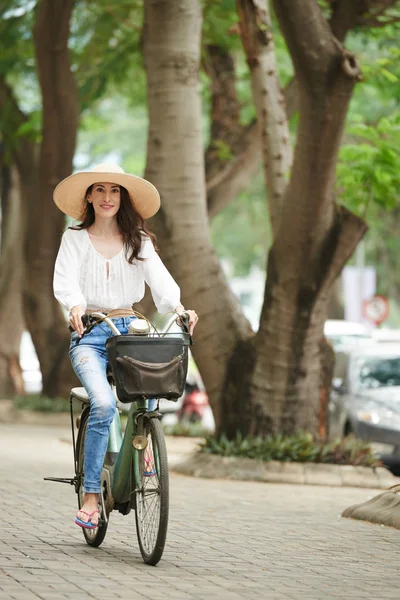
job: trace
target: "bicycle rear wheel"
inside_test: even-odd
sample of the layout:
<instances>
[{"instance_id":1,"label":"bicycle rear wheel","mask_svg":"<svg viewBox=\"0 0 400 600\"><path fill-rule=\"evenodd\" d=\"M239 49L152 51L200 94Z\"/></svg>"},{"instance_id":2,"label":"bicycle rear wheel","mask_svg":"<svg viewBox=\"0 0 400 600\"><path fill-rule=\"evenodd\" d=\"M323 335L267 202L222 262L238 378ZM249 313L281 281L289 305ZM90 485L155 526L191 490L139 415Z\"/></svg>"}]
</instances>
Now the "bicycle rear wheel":
<instances>
[{"instance_id":1,"label":"bicycle rear wheel","mask_svg":"<svg viewBox=\"0 0 400 600\"><path fill-rule=\"evenodd\" d=\"M144 431L147 441L145 450L134 450L134 464L136 507L135 514L137 532L140 549L144 562L151 565L156 565L162 557L165 544L168 525L169 501L169 482L167 452L164 434L160 421L156 418L151 418L145 422Z\"/></svg>"},{"instance_id":2,"label":"bicycle rear wheel","mask_svg":"<svg viewBox=\"0 0 400 600\"><path fill-rule=\"evenodd\" d=\"M82 414L77 440L76 448L77 470L77 486L78 506L79 510L83 505L84 492L83 491L84 465L84 451L85 437L89 415L89 409L85 409ZM89 529L81 528L86 541L90 546L97 547L103 542L108 528L108 521L105 520L102 512L101 501L99 504L99 524L97 528L93 529Z\"/></svg>"}]
</instances>

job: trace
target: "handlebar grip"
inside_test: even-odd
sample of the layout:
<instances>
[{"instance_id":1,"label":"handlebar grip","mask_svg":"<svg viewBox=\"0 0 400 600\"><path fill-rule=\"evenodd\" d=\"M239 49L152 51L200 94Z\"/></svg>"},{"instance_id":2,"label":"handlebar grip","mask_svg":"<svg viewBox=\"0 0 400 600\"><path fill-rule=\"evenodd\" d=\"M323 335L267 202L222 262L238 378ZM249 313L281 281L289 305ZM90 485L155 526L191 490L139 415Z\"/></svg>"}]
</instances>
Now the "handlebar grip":
<instances>
[{"instance_id":1,"label":"handlebar grip","mask_svg":"<svg viewBox=\"0 0 400 600\"><path fill-rule=\"evenodd\" d=\"M190 345L193 345L193 340L191 335L190 334L190 327L189 329L190 318L188 313L184 312L179 317L183 332L190 335L189 336Z\"/></svg>"},{"instance_id":2,"label":"handlebar grip","mask_svg":"<svg viewBox=\"0 0 400 600\"><path fill-rule=\"evenodd\" d=\"M83 314L81 318L83 324L86 328L90 323L90 315L86 314ZM70 332L72 332L76 330L72 328L70 324L68 327L68 328Z\"/></svg>"},{"instance_id":3,"label":"handlebar grip","mask_svg":"<svg viewBox=\"0 0 400 600\"><path fill-rule=\"evenodd\" d=\"M185 333L189 333L189 323L190 319L188 314L184 312L184 313L181 314L179 318L183 329Z\"/></svg>"}]
</instances>

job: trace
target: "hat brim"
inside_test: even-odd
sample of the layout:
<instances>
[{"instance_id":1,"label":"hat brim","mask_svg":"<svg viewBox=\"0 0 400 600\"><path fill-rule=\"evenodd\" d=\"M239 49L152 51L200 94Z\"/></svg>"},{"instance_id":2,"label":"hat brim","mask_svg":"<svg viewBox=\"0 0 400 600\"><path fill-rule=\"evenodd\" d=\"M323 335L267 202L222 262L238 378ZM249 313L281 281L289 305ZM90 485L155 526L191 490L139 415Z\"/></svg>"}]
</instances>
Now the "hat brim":
<instances>
[{"instance_id":1,"label":"hat brim","mask_svg":"<svg viewBox=\"0 0 400 600\"><path fill-rule=\"evenodd\" d=\"M81 172L71 175L60 182L55 189L53 195L54 202L61 211L76 220L82 220L86 207L86 200L85 196L87 188L96 183L114 183L123 186L128 192L132 203L136 211L145 219L152 217L160 209L160 196L156 187L148 181L140 177L125 173L95 172Z\"/></svg>"}]
</instances>

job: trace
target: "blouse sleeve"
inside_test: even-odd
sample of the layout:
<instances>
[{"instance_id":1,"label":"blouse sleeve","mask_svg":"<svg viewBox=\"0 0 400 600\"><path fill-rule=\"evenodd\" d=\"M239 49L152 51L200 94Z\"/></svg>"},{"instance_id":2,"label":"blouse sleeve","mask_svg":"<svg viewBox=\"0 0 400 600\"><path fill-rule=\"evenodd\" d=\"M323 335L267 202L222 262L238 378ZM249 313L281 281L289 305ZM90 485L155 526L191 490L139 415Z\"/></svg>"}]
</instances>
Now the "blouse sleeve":
<instances>
[{"instance_id":1,"label":"blouse sleeve","mask_svg":"<svg viewBox=\"0 0 400 600\"><path fill-rule=\"evenodd\" d=\"M55 265L53 284L54 294L59 303L69 312L74 306L80 305L85 311L87 304L79 285L79 274L80 256L79 247L68 229L63 235Z\"/></svg>"},{"instance_id":2,"label":"blouse sleeve","mask_svg":"<svg viewBox=\"0 0 400 600\"><path fill-rule=\"evenodd\" d=\"M160 314L173 310L180 304L180 289L161 260L155 250L151 240L148 238L143 241L140 257L144 259L141 263L143 266L145 282L149 285L155 305Z\"/></svg>"}]
</instances>

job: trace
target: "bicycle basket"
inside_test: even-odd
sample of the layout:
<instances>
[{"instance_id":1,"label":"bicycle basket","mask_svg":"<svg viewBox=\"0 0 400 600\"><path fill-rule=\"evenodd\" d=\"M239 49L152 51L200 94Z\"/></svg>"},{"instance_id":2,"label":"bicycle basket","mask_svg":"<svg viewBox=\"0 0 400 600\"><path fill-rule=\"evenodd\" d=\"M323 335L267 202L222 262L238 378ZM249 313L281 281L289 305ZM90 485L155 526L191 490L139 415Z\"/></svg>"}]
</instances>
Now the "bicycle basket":
<instances>
[{"instance_id":1,"label":"bicycle basket","mask_svg":"<svg viewBox=\"0 0 400 600\"><path fill-rule=\"evenodd\" d=\"M167 334L163 337L153 336L122 335L110 337L106 342L106 346L119 400L123 403L128 403L143 398L165 398L176 401L183 393L188 367L188 352L189 338L187 334L180 333L178 334Z\"/></svg>"}]
</instances>

